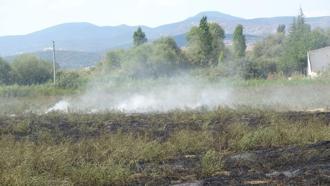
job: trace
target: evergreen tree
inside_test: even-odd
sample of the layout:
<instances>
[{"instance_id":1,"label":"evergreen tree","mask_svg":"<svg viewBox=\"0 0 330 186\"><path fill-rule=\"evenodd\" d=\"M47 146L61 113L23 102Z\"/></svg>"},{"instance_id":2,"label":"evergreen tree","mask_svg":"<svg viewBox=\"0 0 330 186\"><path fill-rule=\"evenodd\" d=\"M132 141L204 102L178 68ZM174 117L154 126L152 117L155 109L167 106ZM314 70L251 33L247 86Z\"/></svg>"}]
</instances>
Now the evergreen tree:
<instances>
[{"instance_id":1,"label":"evergreen tree","mask_svg":"<svg viewBox=\"0 0 330 186\"><path fill-rule=\"evenodd\" d=\"M199 28L200 39L201 43L201 50L203 57L203 59L201 59L201 63L202 65L206 65L209 64L211 56L210 56L212 52L212 34L211 36L209 25L207 21L207 17L205 16L204 15L200 21Z\"/></svg>"},{"instance_id":2,"label":"evergreen tree","mask_svg":"<svg viewBox=\"0 0 330 186\"><path fill-rule=\"evenodd\" d=\"M296 17L296 22L297 26L301 26L305 25L305 18L302 8L299 9L299 14L297 18Z\"/></svg>"},{"instance_id":3,"label":"evergreen tree","mask_svg":"<svg viewBox=\"0 0 330 186\"><path fill-rule=\"evenodd\" d=\"M294 20L291 26L290 32L286 41L285 46L285 52L283 56L282 63L282 70L283 70L285 74L289 75L294 71L302 73L306 73L307 61L307 52L315 47L317 47L312 44L311 40L312 38L311 29L310 25L306 24L303 12L301 8L298 15Z\"/></svg>"},{"instance_id":4,"label":"evergreen tree","mask_svg":"<svg viewBox=\"0 0 330 186\"><path fill-rule=\"evenodd\" d=\"M138 27L137 31L134 32L133 36L134 46L138 46L142 44L147 42L147 39L145 34L142 30L141 27Z\"/></svg>"},{"instance_id":5,"label":"evergreen tree","mask_svg":"<svg viewBox=\"0 0 330 186\"><path fill-rule=\"evenodd\" d=\"M233 36L233 41L234 51L237 57L243 57L245 56L246 44L245 36L243 34L243 26L239 24L235 29Z\"/></svg>"}]
</instances>

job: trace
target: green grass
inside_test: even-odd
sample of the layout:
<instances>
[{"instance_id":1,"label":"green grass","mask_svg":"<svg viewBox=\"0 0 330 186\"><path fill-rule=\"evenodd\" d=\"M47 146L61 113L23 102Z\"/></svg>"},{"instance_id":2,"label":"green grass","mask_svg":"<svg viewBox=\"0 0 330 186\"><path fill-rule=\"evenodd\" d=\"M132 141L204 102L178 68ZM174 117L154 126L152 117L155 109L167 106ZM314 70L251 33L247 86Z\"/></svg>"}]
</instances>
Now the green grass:
<instances>
[{"instance_id":1,"label":"green grass","mask_svg":"<svg viewBox=\"0 0 330 186\"><path fill-rule=\"evenodd\" d=\"M288 145L302 145L309 144L324 140L330 140L330 127L326 125L318 123L309 123L305 124L299 123L290 124L286 123L275 123L268 126L264 126L254 129L249 128L240 126L232 129L236 136L238 132L239 136L232 141L232 145L234 149L242 151L247 150L251 150L259 148L270 148L283 146ZM239 130L241 131L234 131Z\"/></svg>"}]
</instances>

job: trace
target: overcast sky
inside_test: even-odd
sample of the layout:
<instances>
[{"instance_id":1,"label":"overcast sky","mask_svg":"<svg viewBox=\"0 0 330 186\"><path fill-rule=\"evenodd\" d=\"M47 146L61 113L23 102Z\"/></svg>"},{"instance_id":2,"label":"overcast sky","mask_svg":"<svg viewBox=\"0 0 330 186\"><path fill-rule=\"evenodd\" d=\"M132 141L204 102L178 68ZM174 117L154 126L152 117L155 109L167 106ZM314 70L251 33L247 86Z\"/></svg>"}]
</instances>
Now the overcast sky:
<instances>
[{"instance_id":1,"label":"overcast sky","mask_svg":"<svg viewBox=\"0 0 330 186\"><path fill-rule=\"evenodd\" d=\"M0 0L0 36L7 35L25 34L58 24L69 22L88 22L102 26L125 24L132 25L145 25L153 27L164 24L179 21L203 11L217 11L235 16L246 18L283 16L289 16L296 15L300 5L308 17L321 16L330 16L330 0Z\"/></svg>"}]
</instances>

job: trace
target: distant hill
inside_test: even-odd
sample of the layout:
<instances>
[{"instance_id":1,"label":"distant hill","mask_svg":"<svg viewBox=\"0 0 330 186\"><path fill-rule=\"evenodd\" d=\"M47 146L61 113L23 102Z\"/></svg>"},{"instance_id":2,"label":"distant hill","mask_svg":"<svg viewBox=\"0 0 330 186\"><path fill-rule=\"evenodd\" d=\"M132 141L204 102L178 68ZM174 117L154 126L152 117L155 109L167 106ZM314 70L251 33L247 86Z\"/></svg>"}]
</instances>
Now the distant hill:
<instances>
[{"instance_id":1,"label":"distant hill","mask_svg":"<svg viewBox=\"0 0 330 186\"><path fill-rule=\"evenodd\" d=\"M92 66L101 61L102 54L100 53L85 52L69 51L57 51L56 54L56 60L59 65L62 69L71 69L82 68ZM42 51L30 53L39 57L44 60L51 62L52 62L52 58L53 56L52 51L48 50L46 51ZM8 56L4 59L10 62L11 62L18 56L16 55L12 56Z\"/></svg>"},{"instance_id":2,"label":"distant hill","mask_svg":"<svg viewBox=\"0 0 330 186\"><path fill-rule=\"evenodd\" d=\"M113 26L98 26L88 23L65 23L25 35L15 36L8 36L0 37L0 56L6 56L29 52L41 51L51 46L51 41L55 39L58 49L69 51L73 51L99 53L106 51L113 48L125 48L131 46L133 33L137 28L137 26L129 26L125 25ZM203 12L179 22L168 24L153 28L142 26L143 30L145 31L149 40L153 40L163 36L174 36L179 42L184 43L185 38L183 36L193 25L198 25L199 21L202 16L207 16L209 21L219 23L225 30L227 34L231 34L237 24L242 24L245 28L245 33L252 37L262 37L275 31L279 24L285 24L289 27L294 17L280 17L268 18L246 19L236 17L218 12ZM322 17L306 18L307 23L311 24L313 28L317 27L328 28L330 27L330 16L326 17ZM255 41L253 38L249 42Z\"/></svg>"},{"instance_id":3,"label":"distant hill","mask_svg":"<svg viewBox=\"0 0 330 186\"><path fill-rule=\"evenodd\" d=\"M120 47L130 43L132 32L138 27L132 27L123 25L114 27L99 27L95 25L88 23L67 23L45 29L40 31L25 35L21 36L10 36L0 37L0 55L5 56L10 55L14 55L20 53L39 51L43 50L51 46L51 41L55 39L57 47L62 50L91 52L102 51L112 48Z\"/></svg>"}]
</instances>

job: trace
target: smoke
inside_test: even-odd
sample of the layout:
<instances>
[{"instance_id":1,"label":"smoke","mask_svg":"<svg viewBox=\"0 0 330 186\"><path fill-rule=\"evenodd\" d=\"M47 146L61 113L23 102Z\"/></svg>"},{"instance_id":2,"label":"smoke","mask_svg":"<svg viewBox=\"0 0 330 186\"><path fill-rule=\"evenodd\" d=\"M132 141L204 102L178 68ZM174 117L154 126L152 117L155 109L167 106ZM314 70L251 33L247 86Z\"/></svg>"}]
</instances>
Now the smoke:
<instances>
[{"instance_id":1,"label":"smoke","mask_svg":"<svg viewBox=\"0 0 330 186\"><path fill-rule=\"evenodd\" d=\"M57 111L68 112L69 110L70 103L68 101L62 100L58 102L53 106L46 111L46 113L53 112L53 111Z\"/></svg>"},{"instance_id":2,"label":"smoke","mask_svg":"<svg viewBox=\"0 0 330 186\"><path fill-rule=\"evenodd\" d=\"M238 108L245 106L262 109L267 108L280 111L287 111L326 110L330 104L330 87L320 81L310 80L301 80L297 83L286 80L274 81L268 80L251 82L240 80L208 80L204 78L198 78L186 74L169 78L150 79L142 80L117 80L111 79L95 80L91 82L85 92L81 95L65 99L60 101L46 111L49 112L53 111L74 112L84 112L89 113L109 111L119 111L129 113L166 112L176 110L206 109L211 110L220 107Z\"/></svg>"},{"instance_id":3,"label":"smoke","mask_svg":"<svg viewBox=\"0 0 330 186\"><path fill-rule=\"evenodd\" d=\"M218 106L224 106L229 104L231 92L230 88L213 83L206 83L203 81L187 76L182 77L178 77L145 81L128 81L119 83L107 82L108 86L96 83L94 85L92 82L90 88L83 94L66 102L61 101L47 111L53 111L57 110L66 111L97 112L115 110L113 111L132 112L137 112L141 113L146 112L164 112L178 109L182 110L189 109L196 109L201 107L205 107L212 109Z\"/></svg>"}]
</instances>

